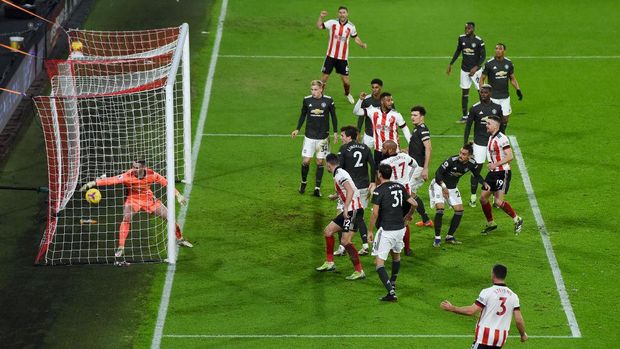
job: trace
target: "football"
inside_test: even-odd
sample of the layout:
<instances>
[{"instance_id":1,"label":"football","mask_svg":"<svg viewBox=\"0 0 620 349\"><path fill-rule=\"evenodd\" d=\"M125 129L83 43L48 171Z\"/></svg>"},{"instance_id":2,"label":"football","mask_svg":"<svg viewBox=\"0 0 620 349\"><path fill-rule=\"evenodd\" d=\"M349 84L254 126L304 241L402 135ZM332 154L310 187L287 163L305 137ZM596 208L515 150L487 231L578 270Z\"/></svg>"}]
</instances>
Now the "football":
<instances>
[{"instance_id":1,"label":"football","mask_svg":"<svg viewBox=\"0 0 620 349\"><path fill-rule=\"evenodd\" d=\"M100 202L101 198L101 194L99 190L94 188L92 188L88 190L85 195L85 199L90 203L93 204L97 204Z\"/></svg>"}]
</instances>

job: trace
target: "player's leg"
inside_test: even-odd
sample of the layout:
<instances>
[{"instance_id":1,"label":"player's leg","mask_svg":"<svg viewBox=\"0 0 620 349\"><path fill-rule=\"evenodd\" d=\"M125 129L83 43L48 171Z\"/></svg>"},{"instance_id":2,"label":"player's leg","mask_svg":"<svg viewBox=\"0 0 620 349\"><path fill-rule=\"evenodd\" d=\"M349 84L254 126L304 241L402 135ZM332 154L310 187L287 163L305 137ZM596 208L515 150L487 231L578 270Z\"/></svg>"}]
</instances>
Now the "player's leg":
<instances>
[{"instance_id":1,"label":"player's leg","mask_svg":"<svg viewBox=\"0 0 620 349\"><path fill-rule=\"evenodd\" d=\"M328 271L335 271L336 269L335 265L333 261L333 251L335 243L334 234L341 231L341 226L335 222L340 221L344 219L342 217L341 219L342 213L324 228L323 234L325 238L326 242L326 260L322 266L316 268L316 270L321 272Z\"/></svg>"},{"instance_id":2,"label":"player's leg","mask_svg":"<svg viewBox=\"0 0 620 349\"><path fill-rule=\"evenodd\" d=\"M486 160L487 152L486 146L474 144L473 146L474 152L474 159L476 163L476 170L481 171L482 168ZM476 207L478 182L474 176L470 176L470 185L471 193L469 201L469 207Z\"/></svg>"},{"instance_id":3,"label":"player's leg","mask_svg":"<svg viewBox=\"0 0 620 349\"><path fill-rule=\"evenodd\" d=\"M322 74L321 81L323 84L323 93L325 93L328 80L330 75L334 68L334 65L335 59L331 58L332 57L327 56L324 61L322 68Z\"/></svg>"},{"instance_id":4,"label":"player's leg","mask_svg":"<svg viewBox=\"0 0 620 349\"><path fill-rule=\"evenodd\" d=\"M305 193L307 182L308 172L309 174L310 163L316 151L317 141L306 137L304 139L301 156L302 156L301 173L301 183L299 189L299 193L301 194Z\"/></svg>"},{"instance_id":5,"label":"player's leg","mask_svg":"<svg viewBox=\"0 0 620 349\"><path fill-rule=\"evenodd\" d=\"M354 234L356 228L355 223L357 220L358 210L354 211L349 211L349 218L343 220L342 229L342 238L341 243L345 248L350 258L356 272L346 278L348 280L354 280L361 279L365 278L358 252L353 243L352 242L352 237Z\"/></svg>"},{"instance_id":6,"label":"player's leg","mask_svg":"<svg viewBox=\"0 0 620 349\"><path fill-rule=\"evenodd\" d=\"M433 227L434 225L433 221L431 220L425 210L425 206L421 198L415 193L411 193L411 195L414 199L415 200L417 205L416 210L416 212L420 215L421 219L420 221L416 222L416 226L421 227Z\"/></svg>"},{"instance_id":7,"label":"player's leg","mask_svg":"<svg viewBox=\"0 0 620 349\"><path fill-rule=\"evenodd\" d=\"M324 160L329 152L329 137L325 139L318 142L316 146L316 160L317 168L315 176L315 187L313 195L318 197L322 196L320 189L323 175L324 173Z\"/></svg>"},{"instance_id":8,"label":"player's leg","mask_svg":"<svg viewBox=\"0 0 620 349\"><path fill-rule=\"evenodd\" d=\"M366 224L364 220L364 210L362 209L356 217L356 221L355 224L359 232L360 237L362 242L362 248L359 252L359 255L365 255L369 254L368 248L368 244L367 233L368 233ZM362 207L367 207L367 201L368 189L364 188L360 190L360 195Z\"/></svg>"},{"instance_id":9,"label":"player's leg","mask_svg":"<svg viewBox=\"0 0 620 349\"><path fill-rule=\"evenodd\" d=\"M392 267L390 279L390 282L394 291L396 290L396 283L400 268L401 263L400 262L401 258L401 254L397 253L392 250L390 253L392 257Z\"/></svg>"},{"instance_id":10,"label":"player's leg","mask_svg":"<svg viewBox=\"0 0 620 349\"><path fill-rule=\"evenodd\" d=\"M450 203L454 210L454 214L451 220L450 226L445 240L447 243L456 244L462 243L456 239L454 235L460 224L464 211L462 203L461 196L457 188L454 189L450 189L450 195L449 199Z\"/></svg>"},{"instance_id":11,"label":"player's leg","mask_svg":"<svg viewBox=\"0 0 620 349\"><path fill-rule=\"evenodd\" d=\"M487 223L483 229L481 233L483 234L487 234L493 230L497 229L497 225L494 221L492 212L492 208L489 200L491 196L497 189L497 183L494 172L489 172L486 177L485 182L491 187L487 190L482 190L480 199L481 207L486 219Z\"/></svg>"},{"instance_id":12,"label":"player's leg","mask_svg":"<svg viewBox=\"0 0 620 349\"><path fill-rule=\"evenodd\" d=\"M178 224L175 224L175 234L178 246L179 245L180 246L192 248L194 246L190 242L185 239L184 238L181 230ZM167 221L168 219L168 212L167 207L160 202L158 206L152 213L158 216Z\"/></svg>"},{"instance_id":13,"label":"player's leg","mask_svg":"<svg viewBox=\"0 0 620 349\"><path fill-rule=\"evenodd\" d=\"M384 265L386 260L392 249L392 245L399 242L402 250L403 245L402 240L402 236L392 236L391 232L386 233L382 228L379 228L374 241L372 254L375 258L376 271L380 280L388 292L386 296L379 299L383 301L396 301L397 299L396 294ZM404 234L404 228L402 233Z\"/></svg>"},{"instance_id":14,"label":"player's leg","mask_svg":"<svg viewBox=\"0 0 620 349\"><path fill-rule=\"evenodd\" d=\"M504 184L502 188L495 193L495 204L500 208L508 215L512 218L515 225L515 233L518 234L520 233L522 228L523 220L515 211L512 207L509 202L505 201L504 198L509 188L511 173L510 171L505 171L504 180Z\"/></svg>"},{"instance_id":15,"label":"player's leg","mask_svg":"<svg viewBox=\"0 0 620 349\"><path fill-rule=\"evenodd\" d=\"M350 88L349 69L347 60L336 60L336 71L340 76L343 84L344 94L347 99L351 104L355 104L355 100L350 93Z\"/></svg>"},{"instance_id":16,"label":"player's leg","mask_svg":"<svg viewBox=\"0 0 620 349\"><path fill-rule=\"evenodd\" d=\"M132 218L134 213L134 209L132 207L131 202L127 199L123 208L123 219L120 225L119 238L119 245L117 250L115 253L115 257L119 257L123 256L125 247L126 240L128 236L130 231Z\"/></svg>"},{"instance_id":17,"label":"player's leg","mask_svg":"<svg viewBox=\"0 0 620 349\"><path fill-rule=\"evenodd\" d=\"M441 232L443 220L444 210L444 199L442 190L441 186L437 185L433 179L430 184L428 189L431 207L434 207L436 211L434 218L434 225L435 233L433 247L440 247L441 239Z\"/></svg>"},{"instance_id":18,"label":"player's leg","mask_svg":"<svg viewBox=\"0 0 620 349\"><path fill-rule=\"evenodd\" d=\"M464 72L461 68L460 73L460 86L462 94L461 103L462 116L457 122L461 123L465 123L467 121L468 109L468 103L469 93L472 81L470 77L468 72Z\"/></svg>"}]
</instances>

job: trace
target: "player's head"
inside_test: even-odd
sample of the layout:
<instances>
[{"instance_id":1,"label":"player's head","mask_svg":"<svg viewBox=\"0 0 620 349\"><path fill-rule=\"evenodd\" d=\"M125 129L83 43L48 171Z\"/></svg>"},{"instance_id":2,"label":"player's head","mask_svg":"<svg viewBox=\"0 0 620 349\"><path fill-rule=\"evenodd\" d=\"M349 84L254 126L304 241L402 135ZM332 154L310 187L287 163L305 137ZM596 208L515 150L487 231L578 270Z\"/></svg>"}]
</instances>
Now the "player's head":
<instances>
[{"instance_id":1,"label":"player's head","mask_svg":"<svg viewBox=\"0 0 620 349\"><path fill-rule=\"evenodd\" d=\"M390 180L392 173L392 169L390 165L384 164L380 164L378 170L379 177L384 181L386 181Z\"/></svg>"},{"instance_id":2,"label":"player's head","mask_svg":"<svg viewBox=\"0 0 620 349\"><path fill-rule=\"evenodd\" d=\"M491 134L491 135L496 133L499 129L500 128L501 120L499 116L493 115L487 117L486 125L487 133Z\"/></svg>"},{"instance_id":3,"label":"player's head","mask_svg":"<svg viewBox=\"0 0 620 349\"><path fill-rule=\"evenodd\" d=\"M341 139L343 142L343 144L346 144L352 141L357 139L358 131L356 127L352 126L347 126L343 127L340 129L341 133Z\"/></svg>"},{"instance_id":4,"label":"player's head","mask_svg":"<svg viewBox=\"0 0 620 349\"><path fill-rule=\"evenodd\" d=\"M506 48L505 44L501 43L497 43L495 47L495 57L498 58L502 58L505 56L505 52Z\"/></svg>"},{"instance_id":5,"label":"player's head","mask_svg":"<svg viewBox=\"0 0 620 349\"><path fill-rule=\"evenodd\" d=\"M339 160L337 155L332 153L331 153L326 156L326 164L327 170L331 173L333 173L335 169L339 166Z\"/></svg>"},{"instance_id":6,"label":"player's head","mask_svg":"<svg viewBox=\"0 0 620 349\"><path fill-rule=\"evenodd\" d=\"M473 143L471 142L467 142L469 143L464 144L460 151L458 156L459 160L463 163L467 163L472 155L473 155Z\"/></svg>"},{"instance_id":7,"label":"player's head","mask_svg":"<svg viewBox=\"0 0 620 349\"><path fill-rule=\"evenodd\" d=\"M493 266L492 273L492 277L494 282L499 281L504 281L507 275L507 267L503 265L499 264L497 264Z\"/></svg>"},{"instance_id":8,"label":"player's head","mask_svg":"<svg viewBox=\"0 0 620 349\"><path fill-rule=\"evenodd\" d=\"M391 140L387 140L383 143L382 150L383 155L387 157L395 155L398 151L398 148L397 143Z\"/></svg>"},{"instance_id":9,"label":"player's head","mask_svg":"<svg viewBox=\"0 0 620 349\"><path fill-rule=\"evenodd\" d=\"M323 83L319 80L312 80L311 83L311 93L314 98L320 98L322 94L323 88Z\"/></svg>"},{"instance_id":10,"label":"player's head","mask_svg":"<svg viewBox=\"0 0 620 349\"><path fill-rule=\"evenodd\" d=\"M372 92L372 94L376 99L379 95L380 96L383 85L383 83L381 79L375 78L376 79L372 79L370 83Z\"/></svg>"},{"instance_id":11,"label":"player's head","mask_svg":"<svg viewBox=\"0 0 620 349\"><path fill-rule=\"evenodd\" d=\"M142 178L145 176L146 170L146 161L142 159L135 159L133 163L132 170L133 168L134 172L138 178Z\"/></svg>"},{"instance_id":12,"label":"player's head","mask_svg":"<svg viewBox=\"0 0 620 349\"><path fill-rule=\"evenodd\" d=\"M490 101L492 89L492 86L488 84L485 84L480 87L480 97L481 101L485 102L485 103Z\"/></svg>"},{"instance_id":13,"label":"player's head","mask_svg":"<svg viewBox=\"0 0 620 349\"><path fill-rule=\"evenodd\" d=\"M387 92L384 92L380 94L380 96L381 106L385 109L391 109L393 105L393 99L391 93Z\"/></svg>"},{"instance_id":14,"label":"player's head","mask_svg":"<svg viewBox=\"0 0 620 349\"><path fill-rule=\"evenodd\" d=\"M465 25L465 29L464 31L466 35L470 35L474 33L475 27L475 23L473 22L467 22Z\"/></svg>"},{"instance_id":15,"label":"player's head","mask_svg":"<svg viewBox=\"0 0 620 349\"><path fill-rule=\"evenodd\" d=\"M421 105L417 105L411 108L411 118L414 125L419 125L423 123L424 123L426 113L426 109L422 106Z\"/></svg>"},{"instance_id":16,"label":"player's head","mask_svg":"<svg viewBox=\"0 0 620 349\"><path fill-rule=\"evenodd\" d=\"M346 22L348 19L348 8L344 6L340 6L338 9L338 17L340 22Z\"/></svg>"}]
</instances>

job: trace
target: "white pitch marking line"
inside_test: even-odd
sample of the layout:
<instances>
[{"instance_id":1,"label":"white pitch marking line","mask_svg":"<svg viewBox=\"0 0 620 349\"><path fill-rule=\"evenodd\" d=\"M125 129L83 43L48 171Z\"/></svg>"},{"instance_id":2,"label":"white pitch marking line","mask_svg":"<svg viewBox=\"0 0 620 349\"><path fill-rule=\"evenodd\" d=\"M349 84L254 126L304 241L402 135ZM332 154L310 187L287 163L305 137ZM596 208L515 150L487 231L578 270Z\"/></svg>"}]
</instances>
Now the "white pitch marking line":
<instances>
[{"instance_id":1,"label":"white pitch marking line","mask_svg":"<svg viewBox=\"0 0 620 349\"><path fill-rule=\"evenodd\" d=\"M218 21L217 31L212 52L208 74L206 81L202 105L196 130L196 134L202 134L207 116L214 75L220 47L222 36L224 21L226 16L228 0L223 0L220 15ZM168 264L165 282L163 289L161 301L159 307L157 319L152 340L151 349L159 349L161 345L161 341L169 304L176 266L172 264ZM183 226L188 206L192 188L192 182L186 184L184 191L184 196L188 201L188 205L181 207L178 216L178 223L181 228ZM202 137L195 137L192 152L192 172L195 172L196 165L200 148ZM194 178L193 173L191 178Z\"/></svg>"},{"instance_id":2,"label":"white pitch marking line","mask_svg":"<svg viewBox=\"0 0 620 349\"><path fill-rule=\"evenodd\" d=\"M594 59L598 60L611 59L620 59L620 55L593 55L591 56L511 56L510 59L555 59L578 60L583 60ZM302 55L298 56L284 55L243 55L225 54L218 57L225 58L256 59L324 59L326 56L306 56ZM450 56L367 56L351 57L350 55L349 59L386 60L443 60L450 59Z\"/></svg>"},{"instance_id":3,"label":"white pitch marking line","mask_svg":"<svg viewBox=\"0 0 620 349\"><path fill-rule=\"evenodd\" d=\"M291 137L291 134L241 134L219 133L203 133L202 136L205 137L261 137L270 138ZM432 138L462 138L464 135L433 135ZM303 138L303 135L300 135L300 138Z\"/></svg>"},{"instance_id":4,"label":"white pitch marking line","mask_svg":"<svg viewBox=\"0 0 620 349\"><path fill-rule=\"evenodd\" d=\"M290 338L294 339L301 338L313 339L334 338L471 338L473 334L465 335L437 334L386 334L382 335L378 334L329 335L315 334L301 335L303 334L273 335L262 334L252 335L233 335L235 334L227 335L223 334L219 335L204 335L196 334L178 335L170 334L163 336L169 338L190 338L213 339L218 339L222 338L227 339L235 338L250 339L279 338ZM572 336L535 335L531 336L528 335L529 338L542 339L576 339ZM519 336L511 335L510 338L519 338Z\"/></svg>"},{"instance_id":5,"label":"white pitch marking line","mask_svg":"<svg viewBox=\"0 0 620 349\"><path fill-rule=\"evenodd\" d=\"M543 243L552 272L555 280L557 291L560 297L561 303L567 318L571 332L573 337L577 338L581 338L581 332L571 305L569 298L553 248L552 244L537 201L530 179L516 136L509 136L510 140L526 191Z\"/></svg>"}]
</instances>

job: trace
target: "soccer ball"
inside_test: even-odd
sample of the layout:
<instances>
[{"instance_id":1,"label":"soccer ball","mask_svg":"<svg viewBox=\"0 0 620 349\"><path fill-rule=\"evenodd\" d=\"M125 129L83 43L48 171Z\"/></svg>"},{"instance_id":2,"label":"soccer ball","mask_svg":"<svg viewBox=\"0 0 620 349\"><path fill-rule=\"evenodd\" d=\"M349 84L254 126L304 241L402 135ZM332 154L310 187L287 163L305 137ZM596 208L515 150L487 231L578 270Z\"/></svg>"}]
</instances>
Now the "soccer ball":
<instances>
[{"instance_id":1,"label":"soccer ball","mask_svg":"<svg viewBox=\"0 0 620 349\"><path fill-rule=\"evenodd\" d=\"M93 204L97 204L100 202L101 198L101 194L99 190L94 188L92 188L88 190L85 195L85 199L90 203Z\"/></svg>"}]
</instances>

